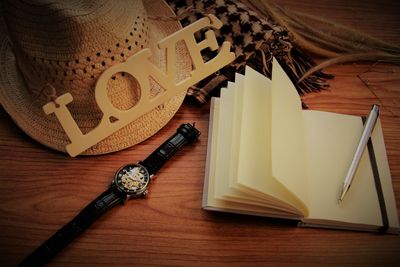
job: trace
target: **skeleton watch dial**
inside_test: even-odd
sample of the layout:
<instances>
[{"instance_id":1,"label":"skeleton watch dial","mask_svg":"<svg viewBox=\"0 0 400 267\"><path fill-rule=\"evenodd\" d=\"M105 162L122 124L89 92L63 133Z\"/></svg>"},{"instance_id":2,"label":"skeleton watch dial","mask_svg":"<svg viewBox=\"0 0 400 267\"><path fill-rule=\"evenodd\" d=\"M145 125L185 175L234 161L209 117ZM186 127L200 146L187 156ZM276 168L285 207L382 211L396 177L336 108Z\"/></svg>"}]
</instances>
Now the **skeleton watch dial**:
<instances>
[{"instance_id":1,"label":"skeleton watch dial","mask_svg":"<svg viewBox=\"0 0 400 267\"><path fill-rule=\"evenodd\" d=\"M124 166L116 173L114 181L117 187L122 191L128 194L137 196L142 194L146 189L150 181L150 176L146 168L139 164L131 164Z\"/></svg>"}]
</instances>

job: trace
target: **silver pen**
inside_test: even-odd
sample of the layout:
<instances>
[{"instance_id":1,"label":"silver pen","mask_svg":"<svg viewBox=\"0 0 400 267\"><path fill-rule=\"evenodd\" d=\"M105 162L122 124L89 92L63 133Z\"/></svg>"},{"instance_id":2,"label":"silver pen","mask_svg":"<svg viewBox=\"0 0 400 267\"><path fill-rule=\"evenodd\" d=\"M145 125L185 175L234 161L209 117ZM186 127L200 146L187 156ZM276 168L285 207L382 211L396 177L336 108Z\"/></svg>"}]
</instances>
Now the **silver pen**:
<instances>
[{"instance_id":1,"label":"silver pen","mask_svg":"<svg viewBox=\"0 0 400 267\"><path fill-rule=\"evenodd\" d=\"M375 126L377 119L379 115L379 106L374 104L372 107L366 122L357 148L350 166L345 179L340 197L338 203L340 204L343 199L348 191L353 179L355 173L359 164L362 155L364 151L373 130Z\"/></svg>"}]
</instances>

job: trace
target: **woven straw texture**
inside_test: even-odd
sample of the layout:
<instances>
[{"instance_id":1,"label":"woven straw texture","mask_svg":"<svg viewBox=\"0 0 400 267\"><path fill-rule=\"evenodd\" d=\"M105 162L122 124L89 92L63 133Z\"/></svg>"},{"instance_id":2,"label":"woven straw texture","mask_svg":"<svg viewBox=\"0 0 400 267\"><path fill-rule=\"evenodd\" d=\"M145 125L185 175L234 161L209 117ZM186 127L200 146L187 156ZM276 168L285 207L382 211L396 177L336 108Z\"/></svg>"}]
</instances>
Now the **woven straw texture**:
<instances>
[{"instance_id":1,"label":"woven straw texture","mask_svg":"<svg viewBox=\"0 0 400 267\"><path fill-rule=\"evenodd\" d=\"M2 6L5 22L1 21L0 38L0 102L20 128L37 141L51 148L65 152L65 147L70 141L61 127L54 114L46 116L41 107L55 97L70 92L75 100L67 106L83 133L87 133L97 126L103 115L95 102L94 89L96 81L103 71L116 64L123 62L130 56L144 48L149 48L153 51L152 62L165 71L166 62L165 53L157 49L157 42L181 28L180 23L173 21L158 21L147 18L158 16L170 17L175 15L163 1L140 1L136 0L114 1L51 1L51 5L42 0L29 3L25 1L9 1ZM185 93L182 93L161 106L142 116L81 154L89 155L102 154L120 150L136 144L150 137L166 124L176 112L182 103ZM140 97L140 89L135 79L126 73L118 73L108 81L108 97L116 108L125 110L133 107ZM187 76L191 69L191 62L185 46L182 44L177 46L177 70L176 79L180 80ZM151 80L152 97L165 90Z\"/></svg>"}]
</instances>

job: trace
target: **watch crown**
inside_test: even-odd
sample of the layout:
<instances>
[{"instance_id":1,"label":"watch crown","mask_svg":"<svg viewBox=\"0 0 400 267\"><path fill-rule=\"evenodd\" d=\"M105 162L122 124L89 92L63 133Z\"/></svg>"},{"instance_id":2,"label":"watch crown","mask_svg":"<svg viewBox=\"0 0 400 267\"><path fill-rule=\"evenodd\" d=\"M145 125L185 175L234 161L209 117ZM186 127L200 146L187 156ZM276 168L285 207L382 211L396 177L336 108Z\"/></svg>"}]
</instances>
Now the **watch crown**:
<instances>
[{"instance_id":1,"label":"watch crown","mask_svg":"<svg viewBox=\"0 0 400 267\"><path fill-rule=\"evenodd\" d=\"M149 193L147 189L144 191L143 190L142 197L146 198L144 197L147 197L148 193Z\"/></svg>"}]
</instances>

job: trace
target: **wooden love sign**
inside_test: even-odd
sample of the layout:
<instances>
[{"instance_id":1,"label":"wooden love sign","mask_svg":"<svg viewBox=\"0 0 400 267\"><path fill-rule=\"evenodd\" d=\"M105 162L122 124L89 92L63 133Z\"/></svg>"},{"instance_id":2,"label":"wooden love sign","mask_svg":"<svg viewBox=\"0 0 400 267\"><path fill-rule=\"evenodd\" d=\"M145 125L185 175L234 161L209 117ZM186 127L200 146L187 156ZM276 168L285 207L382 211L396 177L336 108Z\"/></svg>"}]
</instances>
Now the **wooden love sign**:
<instances>
[{"instance_id":1,"label":"wooden love sign","mask_svg":"<svg viewBox=\"0 0 400 267\"><path fill-rule=\"evenodd\" d=\"M217 56L207 62L204 61L201 55L201 50L208 48L214 51L219 48L214 31L210 29L205 34L205 39L198 43L195 41L194 33L206 27L217 29L222 28L222 22L213 15L209 15L174 33L158 42L159 49L165 49L167 62L165 73L149 61L151 50L147 48L140 51L133 55L124 62L113 66L102 73L95 86L95 97L97 104L103 113L100 123L90 132L83 134L73 118L66 105L74 100L72 95L67 93L44 105L43 110L48 115L54 113L71 142L66 147L67 152L73 157L81 153L110 135L158 106L163 104L176 95L185 91L191 86L233 61L235 57L233 52L230 52L230 42L223 43ZM128 110L121 110L113 106L107 95L107 82L117 72L126 72L136 78L141 88L140 98L137 104ZM186 43L192 62L193 68L189 77L177 82L175 80L176 68L175 64L176 60L175 49L176 43L182 40ZM166 90L151 98L150 95L149 75ZM112 123L110 118L116 118Z\"/></svg>"}]
</instances>

